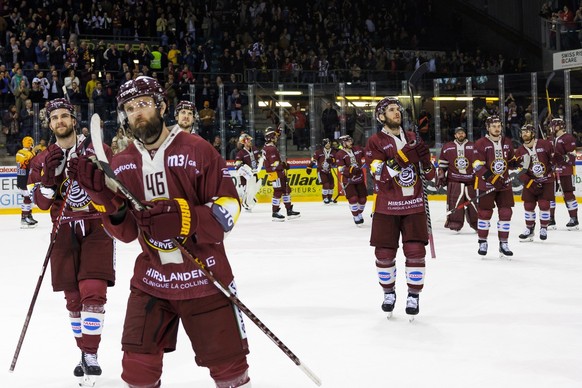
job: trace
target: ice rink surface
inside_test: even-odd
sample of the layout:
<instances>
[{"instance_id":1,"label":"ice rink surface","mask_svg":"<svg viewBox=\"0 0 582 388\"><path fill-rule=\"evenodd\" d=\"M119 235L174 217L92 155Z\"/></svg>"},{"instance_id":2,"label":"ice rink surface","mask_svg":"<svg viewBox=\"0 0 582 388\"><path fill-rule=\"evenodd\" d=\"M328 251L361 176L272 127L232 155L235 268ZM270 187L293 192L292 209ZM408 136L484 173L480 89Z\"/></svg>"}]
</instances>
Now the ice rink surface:
<instances>
[{"instance_id":1,"label":"ice rink surface","mask_svg":"<svg viewBox=\"0 0 582 388\"><path fill-rule=\"evenodd\" d=\"M566 231L567 216L563 203L559 203L556 215L558 226L543 243L537 238L530 244L517 241L524 227L522 203L515 203L510 239L513 259L498 259L495 214L489 239L489 253L484 259L477 255L477 235L466 226L459 234L443 229L445 209L443 201L430 201L437 260L427 258L425 289L420 298L420 315L410 324L404 310L406 295L403 255L398 254L397 300L394 315L389 321L381 310L382 293L376 277L373 249L369 245L371 203L366 207L364 227L355 227L346 202L325 206L320 203L295 203L301 218L280 223L272 222L270 204L260 204L250 213L243 213L225 245L236 277L240 300L321 379L324 387L336 388L385 387L412 388L435 387L501 388L505 387L554 388L582 387L582 231ZM8 372L49 242L50 223L47 214L34 214L39 223L36 229L20 230L20 215L0 216L2 247L0 291L4 298L0 328L0 386L7 388L33 387L62 388L78 386L72 372L80 357L70 330L63 293L52 293L48 269L14 373ZM103 373L96 387L122 387L120 339L130 278L138 243L127 244L117 243L117 285L109 290L104 332L99 354ZM250 346L250 374L254 388L316 387L249 319L245 320ZM177 351L164 356L163 388L215 387L205 368L197 367L187 337L181 331Z\"/></svg>"}]
</instances>

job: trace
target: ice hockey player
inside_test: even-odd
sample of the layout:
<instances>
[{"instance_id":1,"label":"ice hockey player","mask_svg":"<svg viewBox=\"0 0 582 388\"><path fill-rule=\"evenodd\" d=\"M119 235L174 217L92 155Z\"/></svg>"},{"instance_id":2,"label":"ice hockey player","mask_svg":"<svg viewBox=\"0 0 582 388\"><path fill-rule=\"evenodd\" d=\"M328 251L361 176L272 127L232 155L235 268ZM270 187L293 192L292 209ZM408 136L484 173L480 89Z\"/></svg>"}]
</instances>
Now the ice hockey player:
<instances>
[{"instance_id":1,"label":"ice hockey player","mask_svg":"<svg viewBox=\"0 0 582 388\"><path fill-rule=\"evenodd\" d=\"M224 160L204 138L187 134L177 126L167 128L163 118L168 106L166 93L157 80L146 76L139 76L120 86L117 96L118 118L136 140L123 152L115 155L111 161L111 168L118 171L116 178L147 207L141 211L126 200L120 205L117 200L119 194L108 188L102 171L88 158L79 158L77 169L81 178L79 184L108 204L103 221L108 231L123 242L138 240L141 248L135 262L122 336L122 379L131 388L160 388L163 366L169 361L164 354L176 350L178 329L182 327L196 356L191 360L208 369L217 388L247 388L251 387L247 362L248 346L241 313L233 304L203 273L192 257L177 247L176 240L235 294L236 286L224 245L225 237L236 224L240 211L237 193Z\"/></svg>"},{"instance_id":2,"label":"ice hockey player","mask_svg":"<svg viewBox=\"0 0 582 388\"><path fill-rule=\"evenodd\" d=\"M114 241L104 230L101 219L101 212L104 208L98 197L91 196L79 186L75 175L67 165L67 161L77 161L77 155L91 155L93 148L89 141L76 133L75 128L77 124L75 107L67 99L59 98L49 102L47 106L47 115L49 119L49 127L55 136L56 142L40 153L33 160L28 184L35 184L33 191L34 201L42 210L50 210L51 218L54 226L51 238L54 242L50 258L53 291L64 292L70 323L77 346L81 351L81 360L74 370L74 374L83 384L92 386L102 371L97 358L103 327L107 297L107 288L115 284L114 251ZM106 151L112 156L111 150L107 146Z\"/></svg>"},{"instance_id":3,"label":"ice hockey player","mask_svg":"<svg viewBox=\"0 0 582 388\"><path fill-rule=\"evenodd\" d=\"M455 209L460 204L470 201L475 195L473 166L474 158L474 143L469 141L466 136L466 130L462 127L457 127L454 134L455 140L444 144L440 153L435 185L438 188L446 186L447 204L447 210ZM448 215L444 227L454 231L460 231L464 224L465 217L469 225L472 229L477 230L477 209L475 203L469 203L466 209L460 208Z\"/></svg>"},{"instance_id":4,"label":"ice hockey player","mask_svg":"<svg viewBox=\"0 0 582 388\"><path fill-rule=\"evenodd\" d=\"M179 127L183 130L188 133L194 134L198 134L198 126L199 116L196 107L194 103L186 100L182 100L176 105L175 112L175 118Z\"/></svg>"},{"instance_id":5,"label":"ice hockey player","mask_svg":"<svg viewBox=\"0 0 582 388\"><path fill-rule=\"evenodd\" d=\"M563 119L559 118L551 119L549 127L550 135L553 139L554 150L555 152L552 161L554 165L556 180L563 194L564 201L570 218L566 226L569 230L573 230L578 229L579 224L578 219L578 204L574 193L575 189L575 180L576 176L574 173L576 158L576 138L571 134L566 132L566 125ZM556 203L552 201L550 209L551 214L550 227L555 228L556 223L554 218Z\"/></svg>"},{"instance_id":6,"label":"ice hockey player","mask_svg":"<svg viewBox=\"0 0 582 388\"><path fill-rule=\"evenodd\" d=\"M411 316L419 314L419 294L423 290L425 278L425 247L428 243L427 216L423 199L423 185L419 175L423 173L427 180L433 179L435 174L429 149L421 139L416 139L414 132L402 130L402 105L396 97L384 97L375 107L375 119L382 124L382 129L368 139L366 147L366 161L375 180L373 189L377 195L373 213L370 245L375 247L375 262L380 285L384 293L384 300L380 308L391 316L396 300L395 286L396 276L396 259L400 238L405 259L405 275L408 291L406 302L406 313Z\"/></svg>"},{"instance_id":7,"label":"ice hockey player","mask_svg":"<svg viewBox=\"0 0 582 388\"><path fill-rule=\"evenodd\" d=\"M315 165L317 170L318 180L322 187L322 195L323 203L327 205L334 202L332 200L334 190L335 182L332 170L335 165L335 155L337 151L331 147L331 142L329 138L324 138L322 141L322 146L316 149L306 169L307 174L311 174L313 165Z\"/></svg>"},{"instance_id":8,"label":"ice hockey player","mask_svg":"<svg viewBox=\"0 0 582 388\"><path fill-rule=\"evenodd\" d=\"M252 144L253 138L249 135L244 133L240 135L239 140L243 147L237 153L235 157L235 168L239 176L240 183L239 183L241 202L243 208L248 211L252 211L252 208L257 204L256 193L260 190L261 184L257 174L262 168L264 159L260 150Z\"/></svg>"},{"instance_id":9,"label":"ice hockey player","mask_svg":"<svg viewBox=\"0 0 582 388\"><path fill-rule=\"evenodd\" d=\"M272 221L285 221L285 216L280 213L281 200L286 209L288 219L292 219L300 217L300 212L293 210L293 205L291 199L291 189L287 177L287 171L289 167L288 163L282 160L276 145L280 135L280 129L275 130L271 127L267 127L264 136L266 142L262 150L265 169L268 175L268 180L271 184L273 188L272 207Z\"/></svg>"},{"instance_id":10,"label":"ice hockey player","mask_svg":"<svg viewBox=\"0 0 582 388\"><path fill-rule=\"evenodd\" d=\"M367 189L363 169L365 154L364 149L358 145L354 145L352 137L348 135L344 135L339 137L342 148L336 152L335 157L339 175L341 178L344 191L355 225L360 226L364 223L363 212L365 208L367 200Z\"/></svg>"},{"instance_id":11,"label":"ice hockey player","mask_svg":"<svg viewBox=\"0 0 582 388\"><path fill-rule=\"evenodd\" d=\"M493 210L497 205L498 211L497 233L498 231L500 257L506 257L513 256L513 252L509 249L508 242L512 212L514 201L512 188L508 170L514 164L514 150L511 140L503 135L502 123L499 116L493 115L486 119L486 127L488 134L475 142L475 158L474 167L476 178L477 195L486 191L491 190L488 194L482 196L478 202L478 255L486 256L488 249L488 237Z\"/></svg>"},{"instance_id":12,"label":"ice hockey player","mask_svg":"<svg viewBox=\"0 0 582 388\"><path fill-rule=\"evenodd\" d=\"M533 240L536 221L536 203L539 208L540 231L539 236L540 240L546 240L548 234L547 230L550 219L550 202L555 200L554 187L554 177L551 164L551 160L553 153L553 148L552 144L549 140L541 139L536 139L534 126L529 123L521 127L521 136L523 143L516 151L515 156L522 168L518 176L523 185L522 193L521 197L524 205L525 229L523 233L519 235L520 242L525 242Z\"/></svg>"},{"instance_id":13,"label":"ice hockey player","mask_svg":"<svg viewBox=\"0 0 582 388\"><path fill-rule=\"evenodd\" d=\"M23 148L18 151L15 157L16 161L17 175L16 181L20 196L22 196L21 211L21 228L34 228L38 222L32 217L32 205L31 194L28 188L28 179L30 167L30 163L35 154L33 151L34 141L32 137L28 136L23 138L22 143Z\"/></svg>"}]
</instances>

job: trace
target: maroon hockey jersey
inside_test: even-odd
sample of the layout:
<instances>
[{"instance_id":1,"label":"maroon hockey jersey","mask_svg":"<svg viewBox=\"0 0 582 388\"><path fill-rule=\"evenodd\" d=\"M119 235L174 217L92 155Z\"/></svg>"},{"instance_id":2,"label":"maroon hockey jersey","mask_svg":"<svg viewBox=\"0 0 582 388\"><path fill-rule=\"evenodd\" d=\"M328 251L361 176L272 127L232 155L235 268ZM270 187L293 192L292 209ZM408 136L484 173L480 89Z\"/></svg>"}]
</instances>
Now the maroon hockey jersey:
<instances>
[{"instance_id":1,"label":"maroon hockey jersey","mask_svg":"<svg viewBox=\"0 0 582 388\"><path fill-rule=\"evenodd\" d=\"M509 173L510 165L514 160L514 149L512 145L511 140L505 137L501 137L499 141L494 141L487 136L478 139L475 143L475 156L474 169L478 165L490 170L494 174L499 176L506 183L509 179ZM479 189L484 190L491 189L493 185L479 178ZM511 185L505 183L505 186L497 191L506 190L511 190Z\"/></svg>"},{"instance_id":2,"label":"maroon hockey jersey","mask_svg":"<svg viewBox=\"0 0 582 388\"><path fill-rule=\"evenodd\" d=\"M558 157L554 158L555 170L560 175L574 175L574 167L576 159L576 138L571 134L565 133L555 139L554 140L554 145L555 153Z\"/></svg>"},{"instance_id":3,"label":"maroon hockey jersey","mask_svg":"<svg viewBox=\"0 0 582 388\"><path fill-rule=\"evenodd\" d=\"M447 171L447 180L452 182L469 183L473 182L474 177L473 172L473 163L475 159L474 147L474 143L467 140L466 139L462 144L455 140L444 144L441 150L438 163L438 167Z\"/></svg>"},{"instance_id":4,"label":"maroon hockey jersey","mask_svg":"<svg viewBox=\"0 0 582 388\"><path fill-rule=\"evenodd\" d=\"M517 159L521 160L523 168L527 168L527 169L535 179L535 183L545 183L555 181L551 164L551 160L553 153L553 148L552 144L549 140L539 139L535 139L532 148L522 145L517 149L515 154Z\"/></svg>"}]
</instances>

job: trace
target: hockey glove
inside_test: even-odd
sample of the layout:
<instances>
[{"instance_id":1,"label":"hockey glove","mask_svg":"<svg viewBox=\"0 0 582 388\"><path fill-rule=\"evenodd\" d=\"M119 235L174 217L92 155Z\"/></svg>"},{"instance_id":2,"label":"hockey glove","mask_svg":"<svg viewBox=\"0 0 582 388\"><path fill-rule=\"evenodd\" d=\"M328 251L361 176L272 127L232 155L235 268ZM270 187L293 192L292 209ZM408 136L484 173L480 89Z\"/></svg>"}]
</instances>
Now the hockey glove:
<instances>
[{"instance_id":1,"label":"hockey glove","mask_svg":"<svg viewBox=\"0 0 582 388\"><path fill-rule=\"evenodd\" d=\"M105 174L98 167L91 158L84 156L70 159L68 165L68 174L70 178L76 181L82 187L92 200L95 209L103 213L112 214L116 212L123 205L123 199L119 196L107 186Z\"/></svg>"},{"instance_id":2,"label":"hockey glove","mask_svg":"<svg viewBox=\"0 0 582 388\"><path fill-rule=\"evenodd\" d=\"M430 163L430 151L428 147L422 142L413 141L413 142L406 144L402 149L397 152L396 160L400 166L405 167L411 164L417 164L421 161L426 164Z\"/></svg>"},{"instance_id":3,"label":"hockey glove","mask_svg":"<svg viewBox=\"0 0 582 388\"><path fill-rule=\"evenodd\" d=\"M478 176L483 180L488 183L492 185L497 189L502 189L505 185L505 183L502 175L498 175L493 173L490 169L484 167L480 169L479 169L477 173Z\"/></svg>"},{"instance_id":4,"label":"hockey glove","mask_svg":"<svg viewBox=\"0 0 582 388\"><path fill-rule=\"evenodd\" d=\"M153 202L147 202L143 204L149 209L142 211L133 211L138 225L148 236L158 241L162 241L173 238L182 237L187 237L193 234L198 224L197 216L191 204L182 198L178 198L170 200L160 200Z\"/></svg>"},{"instance_id":5,"label":"hockey glove","mask_svg":"<svg viewBox=\"0 0 582 388\"><path fill-rule=\"evenodd\" d=\"M439 168L437 171L437 173L435 181L435 185L437 189L444 187L447 185L447 177L445 176L445 172L443 169Z\"/></svg>"},{"instance_id":6,"label":"hockey glove","mask_svg":"<svg viewBox=\"0 0 582 388\"><path fill-rule=\"evenodd\" d=\"M59 166L60 166L64 159L64 153L62 149L56 144L51 144L47 149L47 156L42 166L41 175L41 184L46 187L53 187L58 185L55 178L57 174L56 171Z\"/></svg>"}]
</instances>

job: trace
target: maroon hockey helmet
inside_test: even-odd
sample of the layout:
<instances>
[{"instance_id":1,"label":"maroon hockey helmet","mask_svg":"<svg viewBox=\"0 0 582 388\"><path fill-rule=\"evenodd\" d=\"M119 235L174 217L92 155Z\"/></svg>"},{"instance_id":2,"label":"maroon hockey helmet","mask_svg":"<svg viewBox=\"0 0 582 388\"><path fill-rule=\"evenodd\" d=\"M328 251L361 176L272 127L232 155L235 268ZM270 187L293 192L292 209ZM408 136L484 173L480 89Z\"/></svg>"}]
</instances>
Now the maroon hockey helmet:
<instances>
[{"instance_id":1,"label":"maroon hockey helmet","mask_svg":"<svg viewBox=\"0 0 582 388\"><path fill-rule=\"evenodd\" d=\"M52 112L59 109L64 109L68 110L73 117L76 118L76 112L74 107L67 99L63 98L56 98L58 99L50 100L46 108L47 117L51 118L50 117Z\"/></svg>"},{"instance_id":2,"label":"maroon hockey helmet","mask_svg":"<svg viewBox=\"0 0 582 388\"><path fill-rule=\"evenodd\" d=\"M566 124L564 120L560 118L555 118L550 121L549 128L551 133L553 134L561 130L566 130Z\"/></svg>"},{"instance_id":3,"label":"maroon hockey helmet","mask_svg":"<svg viewBox=\"0 0 582 388\"><path fill-rule=\"evenodd\" d=\"M124 105L135 98L145 96L150 96L153 98L157 108L159 109L163 101L167 104L167 99L165 91L157 80L148 76L138 76L136 79L128 81L121 85L116 97L118 113L120 114L120 121L123 123L126 117Z\"/></svg>"},{"instance_id":4,"label":"maroon hockey helmet","mask_svg":"<svg viewBox=\"0 0 582 388\"><path fill-rule=\"evenodd\" d=\"M269 142L276 141L277 138L280 134L280 132L272 127L267 127L264 135L265 141Z\"/></svg>"},{"instance_id":5,"label":"maroon hockey helmet","mask_svg":"<svg viewBox=\"0 0 582 388\"><path fill-rule=\"evenodd\" d=\"M329 138L326 138L322 139L322 145L325 146L329 144L331 144L331 142Z\"/></svg>"},{"instance_id":6,"label":"maroon hockey helmet","mask_svg":"<svg viewBox=\"0 0 582 388\"><path fill-rule=\"evenodd\" d=\"M177 117L180 111L184 109L192 111L195 115L196 111L196 107L194 103L186 100L181 100L177 105L175 111L175 116Z\"/></svg>"},{"instance_id":7,"label":"maroon hockey helmet","mask_svg":"<svg viewBox=\"0 0 582 388\"><path fill-rule=\"evenodd\" d=\"M501 120L499 116L495 115L492 115L488 117L485 122L487 130L488 130L491 124L496 123L501 123Z\"/></svg>"},{"instance_id":8,"label":"maroon hockey helmet","mask_svg":"<svg viewBox=\"0 0 582 388\"><path fill-rule=\"evenodd\" d=\"M340 136L338 139L342 145L343 146L345 147L345 145L348 141L352 141L353 143L353 138L349 135L342 135L344 136Z\"/></svg>"},{"instance_id":9,"label":"maroon hockey helmet","mask_svg":"<svg viewBox=\"0 0 582 388\"><path fill-rule=\"evenodd\" d=\"M374 115L377 121L383 124L383 121L380 120L379 115L381 114L385 114L385 110L389 105L394 104L398 105L400 111L402 111L403 110L402 105L399 99L395 97L384 97L378 102L376 106Z\"/></svg>"}]
</instances>

